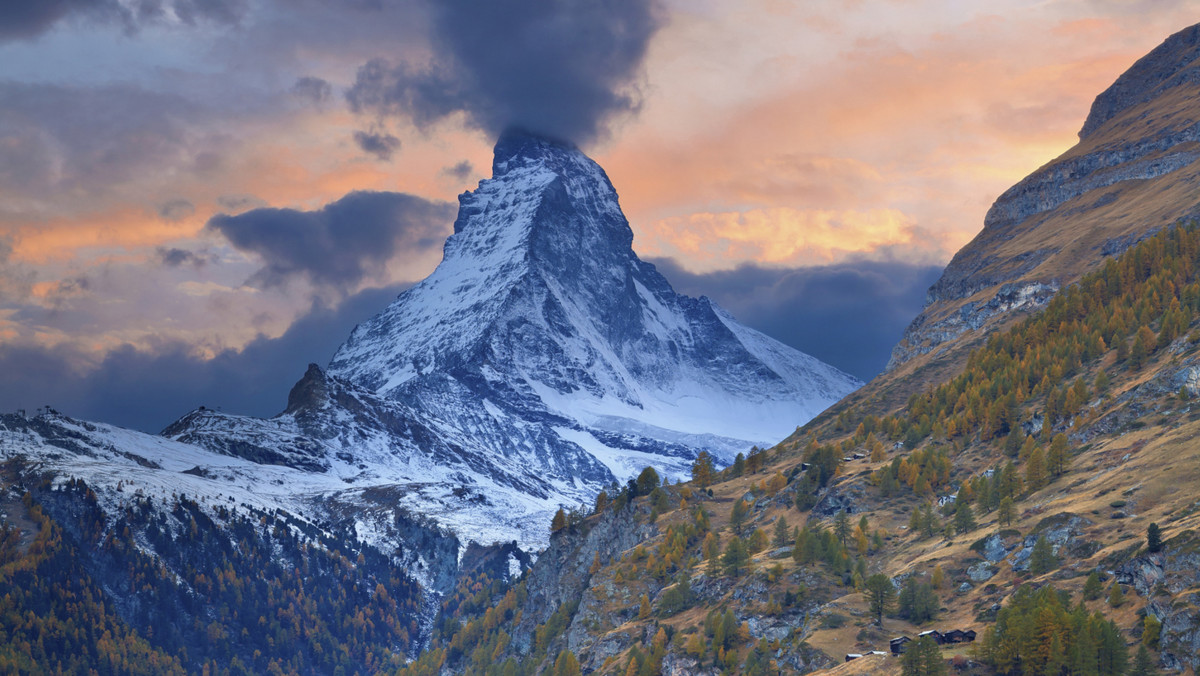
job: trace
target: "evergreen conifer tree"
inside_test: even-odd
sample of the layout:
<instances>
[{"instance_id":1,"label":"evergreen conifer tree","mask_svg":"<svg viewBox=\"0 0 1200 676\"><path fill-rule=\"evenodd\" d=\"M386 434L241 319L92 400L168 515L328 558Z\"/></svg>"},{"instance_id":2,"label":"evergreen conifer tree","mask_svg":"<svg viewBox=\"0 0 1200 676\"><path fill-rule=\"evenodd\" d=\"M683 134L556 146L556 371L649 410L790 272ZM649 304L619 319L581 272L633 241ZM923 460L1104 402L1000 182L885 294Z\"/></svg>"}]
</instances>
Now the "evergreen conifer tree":
<instances>
[{"instance_id":1,"label":"evergreen conifer tree","mask_svg":"<svg viewBox=\"0 0 1200 676\"><path fill-rule=\"evenodd\" d=\"M731 466L730 473L735 478L742 476L746 470L746 459L743 453L739 452L735 458L734 464Z\"/></svg>"},{"instance_id":2,"label":"evergreen conifer tree","mask_svg":"<svg viewBox=\"0 0 1200 676\"><path fill-rule=\"evenodd\" d=\"M864 586L871 614L875 616L877 624L882 625L882 618L891 608L895 602L896 594L895 588L891 580L887 575L881 573L870 576L865 582Z\"/></svg>"},{"instance_id":3,"label":"evergreen conifer tree","mask_svg":"<svg viewBox=\"0 0 1200 676\"><path fill-rule=\"evenodd\" d=\"M1155 521L1149 524L1147 531L1147 551L1150 553L1156 553L1162 551L1162 546L1161 529Z\"/></svg>"},{"instance_id":4,"label":"evergreen conifer tree","mask_svg":"<svg viewBox=\"0 0 1200 676\"><path fill-rule=\"evenodd\" d=\"M738 577L746 566L749 560L749 553L744 543L741 538L735 535L727 544L725 552L722 557L722 563L724 566L726 574L732 577Z\"/></svg>"},{"instance_id":5,"label":"evergreen conifer tree","mask_svg":"<svg viewBox=\"0 0 1200 676\"><path fill-rule=\"evenodd\" d=\"M1145 645L1141 645L1136 654L1132 671L1130 673L1131 676L1152 676L1159 673L1155 665L1152 657Z\"/></svg>"},{"instance_id":6,"label":"evergreen conifer tree","mask_svg":"<svg viewBox=\"0 0 1200 676\"><path fill-rule=\"evenodd\" d=\"M957 533L962 534L968 533L976 528L976 523L974 515L969 503L966 499L958 499L956 503L954 522L955 529Z\"/></svg>"},{"instance_id":7,"label":"evergreen conifer tree","mask_svg":"<svg viewBox=\"0 0 1200 676\"><path fill-rule=\"evenodd\" d=\"M1006 496L1001 501L998 508L998 522L1002 525L1011 525L1015 517L1015 506L1011 497Z\"/></svg>"},{"instance_id":8,"label":"evergreen conifer tree","mask_svg":"<svg viewBox=\"0 0 1200 676\"><path fill-rule=\"evenodd\" d=\"M730 526L734 533L739 536L742 532L748 513L748 506L744 500L740 499L734 503L730 516Z\"/></svg>"},{"instance_id":9,"label":"evergreen conifer tree","mask_svg":"<svg viewBox=\"0 0 1200 676\"><path fill-rule=\"evenodd\" d=\"M851 532L851 525L848 513L844 510L839 510L834 519L834 532L841 544L844 549Z\"/></svg>"},{"instance_id":10,"label":"evergreen conifer tree","mask_svg":"<svg viewBox=\"0 0 1200 676\"><path fill-rule=\"evenodd\" d=\"M1038 576L1046 573L1057 568L1058 564L1051 545L1045 536L1039 536L1034 545L1030 558L1029 569L1031 574Z\"/></svg>"},{"instance_id":11,"label":"evergreen conifer tree","mask_svg":"<svg viewBox=\"0 0 1200 676\"><path fill-rule=\"evenodd\" d=\"M1122 588L1119 582L1114 581L1110 589L1108 600L1108 604L1113 608L1117 608L1124 604L1125 600Z\"/></svg>"},{"instance_id":12,"label":"evergreen conifer tree","mask_svg":"<svg viewBox=\"0 0 1200 676\"><path fill-rule=\"evenodd\" d=\"M1083 596L1085 600L1094 600L1099 598L1102 594L1102 585L1097 571L1093 570L1089 575L1085 583L1083 590Z\"/></svg>"},{"instance_id":13,"label":"evergreen conifer tree","mask_svg":"<svg viewBox=\"0 0 1200 676\"><path fill-rule=\"evenodd\" d=\"M777 548L787 547L793 539L792 534L785 517L781 515L777 520L774 529L774 534L773 545Z\"/></svg>"},{"instance_id":14,"label":"evergreen conifer tree","mask_svg":"<svg viewBox=\"0 0 1200 676\"><path fill-rule=\"evenodd\" d=\"M1048 469L1055 477L1060 476L1065 472L1068 466L1068 440L1066 434L1060 433L1054 436L1049 447L1046 460Z\"/></svg>"},{"instance_id":15,"label":"evergreen conifer tree","mask_svg":"<svg viewBox=\"0 0 1200 676\"><path fill-rule=\"evenodd\" d=\"M901 659L902 676L944 676L947 672L946 663L942 658L939 648L932 638L925 636L910 644Z\"/></svg>"}]
</instances>

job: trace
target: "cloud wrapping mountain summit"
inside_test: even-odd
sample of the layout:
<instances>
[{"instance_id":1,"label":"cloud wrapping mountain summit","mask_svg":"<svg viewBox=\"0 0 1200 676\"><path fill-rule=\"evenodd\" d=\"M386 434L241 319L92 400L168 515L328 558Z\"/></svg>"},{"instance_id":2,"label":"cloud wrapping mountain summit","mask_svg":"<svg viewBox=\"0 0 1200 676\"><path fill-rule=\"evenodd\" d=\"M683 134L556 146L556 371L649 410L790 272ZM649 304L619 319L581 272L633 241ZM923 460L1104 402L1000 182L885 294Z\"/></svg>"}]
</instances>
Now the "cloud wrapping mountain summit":
<instances>
[{"instance_id":1,"label":"cloud wrapping mountain summit","mask_svg":"<svg viewBox=\"0 0 1200 676\"><path fill-rule=\"evenodd\" d=\"M634 86L650 41L664 20L655 0L553 0L549 2L448 0L430 4L433 53L428 64L395 63L380 57L362 66L346 96L353 111L378 117L404 117L423 128L460 112L468 124L495 136L511 126L584 145L604 135L611 119L637 111L641 101Z\"/></svg>"}]
</instances>

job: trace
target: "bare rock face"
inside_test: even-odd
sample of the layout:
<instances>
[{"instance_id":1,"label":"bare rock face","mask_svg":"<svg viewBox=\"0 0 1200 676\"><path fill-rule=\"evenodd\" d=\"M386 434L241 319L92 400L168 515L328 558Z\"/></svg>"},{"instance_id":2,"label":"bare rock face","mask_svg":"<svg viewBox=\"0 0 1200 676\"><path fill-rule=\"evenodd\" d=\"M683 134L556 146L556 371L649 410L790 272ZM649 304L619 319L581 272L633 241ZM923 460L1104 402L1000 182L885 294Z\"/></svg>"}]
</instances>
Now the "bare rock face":
<instances>
[{"instance_id":1,"label":"bare rock face","mask_svg":"<svg viewBox=\"0 0 1200 676\"><path fill-rule=\"evenodd\" d=\"M1154 616L1163 624L1159 646L1162 666L1173 670L1200 669L1200 594L1193 591L1200 583L1200 536L1192 531L1187 531L1165 542L1162 552L1135 557L1115 570L1117 581L1133 588L1139 595L1151 599L1146 611Z\"/></svg>"},{"instance_id":2,"label":"bare rock face","mask_svg":"<svg viewBox=\"0 0 1200 676\"><path fill-rule=\"evenodd\" d=\"M953 257L940 279L929 289L925 310L915 319L893 351L889 371L923 355L951 350L961 340L1003 321L1015 311L1028 311L1043 305L1061 288L1097 266L1105 257L1116 255L1158 230L1200 214L1200 195L1190 187L1200 176L1200 25L1178 32L1136 63L1096 99L1080 134L1080 143L1003 193L988 211L981 232Z\"/></svg>"},{"instance_id":3,"label":"bare rock face","mask_svg":"<svg viewBox=\"0 0 1200 676\"><path fill-rule=\"evenodd\" d=\"M994 566L986 562L980 562L968 568L967 574L971 581L978 583L984 582L993 577L997 572Z\"/></svg>"},{"instance_id":4,"label":"bare rock face","mask_svg":"<svg viewBox=\"0 0 1200 676\"><path fill-rule=\"evenodd\" d=\"M1134 106L1151 100L1167 89L1200 81L1200 69L1195 67L1196 60L1200 58L1200 24L1180 31L1169 38L1159 47L1140 59L1110 87L1096 98L1086 121L1079 133L1081 139L1089 136L1110 120Z\"/></svg>"},{"instance_id":5,"label":"bare rock face","mask_svg":"<svg viewBox=\"0 0 1200 676\"><path fill-rule=\"evenodd\" d=\"M657 527L642 522L649 507L629 505L624 510L607 510L595 522L588 525L569 526L555 534L526 579L528 598L523 607L523 619L512 636L512 644L520 654L527 654L533 645L536 627L544 622L563 605L579 602L579 609L566 629L566 647L576 653L585 664L596 654L605 654L614 649L618 651L625 649L612 644L594 645L595 636L587 627L599 618L595 601L591 567L596 559L605 564L620 557L622 553L658 533Z\"/></svg>"}]
</instances>

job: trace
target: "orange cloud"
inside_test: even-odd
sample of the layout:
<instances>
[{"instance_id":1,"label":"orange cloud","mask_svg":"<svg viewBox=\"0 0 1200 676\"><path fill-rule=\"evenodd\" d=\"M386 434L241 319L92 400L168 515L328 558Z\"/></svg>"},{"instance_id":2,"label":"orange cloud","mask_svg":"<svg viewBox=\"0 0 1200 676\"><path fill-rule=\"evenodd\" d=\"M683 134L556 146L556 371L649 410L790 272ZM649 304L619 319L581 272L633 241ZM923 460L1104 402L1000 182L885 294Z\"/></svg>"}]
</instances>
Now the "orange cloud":
<instances>
[{"instance_id":1,"label":"orange cloud","mask_svg":"<svg viewBox=\"0 0 1200 676\"><path fill-rule=\"evenodd\" d=\"M803 210L779 207L738 212L698 213L655 221L641 228L635 245L644 256L674 258L694 273L734 268L745 263L785 266L821 265L903 249L912 263L939 259L947 254L940 239L931 239L917 229L914 220L894 208L862 211Z\"/></svg>"},{"instance_id":2,"label":"orange cloud","mask_svg":"<svg viewBox=\"0 0 1200 676\"><path fill-rule=\"evenodd\" d=\"M124 206L97 213L88 213L54 220L27 222L9 227L14 240L12 255L14 260L38 265L71 260L82 250L126 250L158 245L168 241L196 236L202 226L202 221L192 218L171 222L165 221L156 214L137 206Z\"/></svg>"},{"instance_id":3,"label":"orange cloud","mask_svg":"<svg viewBox=\"0 0 1200 676\"><path fill-rule=\"evenodd\" d=\"M652 105L600 159L612 177L638 237L635 246L646 255L673 255L691 269L712 267L720 255L769 263L829 260L835 250L859 252L902 244L868 227L856 229L844 248L829 240L833 231L818 214L853 214L852 223L882 223L877 214L903 214L905 222L938 241L918 249L944 262L982 226L985 211L1001 192L1073 145L1093 98L1137 58L1185 23L1179 16L1095 16L1086 7L1059 5L973 16L940 27L900 26L882 33L835 15L768 18L743 10L713 19L734 35L748 32L739 22L797 22L796 33L813 42L840 45L840 52L809 51L809 60L776 56L759 59L758 70L791 67L790 77L776 74L777 85L740 100L723 100L720 93L742 87L731 68L723 88L712 85L719 75L704 75L708 109ZM659 57L691 51L702 17L690 16L681 29L664 31ZM663 98L695 106L698 99L686 78L657 79ZM893 2L860 2L860 13L901 11ZM670 59L662 71L678 75L679 63ZM755 72L733 57L743 72ZM761 220L781 229L758 227ZM758 246L745 239L765 237Z\"/></svg>"},{"instance_id":4,"label":"orange cloud","mask_svg":"<svg viewBox=\"0 0 1200 676\"><path fill-rule=\"evenodd\" d=\"M86 258L94 264L96 257L115 250L131 251L196 239L211 216L229 210L225 198L233 194L255 198L246 206L261 205L307 209L318 208L357 189L407 192L435 199L452 200L465 186L448 178L443 169L464 159L481 168L490 166L490 155L476 133L450 130L433 138L409 131L401 161L386 164L364 156L349 140L356 121L346 111L316 111L264 121L245 121L233 126L219 144L219 168L207 172L180 171L175 167L151 167L132 184L117 185L102 199L82 199L66 194L52 204L32 205L18 213L0 213L0 236L13 239L13 260L42 265ZM162 205L181 198L192 206L183 218L161 214Z\"/></svg>"}]
</instances>

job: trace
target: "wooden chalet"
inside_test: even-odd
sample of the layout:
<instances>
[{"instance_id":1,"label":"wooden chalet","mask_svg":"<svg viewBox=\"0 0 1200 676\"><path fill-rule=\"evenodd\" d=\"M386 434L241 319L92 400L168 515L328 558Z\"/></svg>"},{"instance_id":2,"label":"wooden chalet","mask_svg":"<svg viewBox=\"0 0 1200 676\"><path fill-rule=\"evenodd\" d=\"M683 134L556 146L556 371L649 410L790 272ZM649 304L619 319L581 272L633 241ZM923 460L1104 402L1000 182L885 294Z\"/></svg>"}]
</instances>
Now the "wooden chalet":
<instances>
[{"instance_id":1,"label":"wooden chalet","mask_svg":"<svg viewBox=\"0 0 1200 676\"><path fill-rule=\"evenodd\" d=\"M938 646L946 643L945 636L936 630L928 630L918 634L917 639L925 637L930 637Z\"/></svg>"},{"instance_id":2,"label":"wooden chalet","mask_svg":"<svg viewBox=\"0 0 1200 676\"><path fill-rule=\"evenodd\" d=\"M973 630L967 630L955 629L943 634L943 638L944 642L949 644L956 643L973 642L978 634Z\"/></svg>"}]
</instances>

